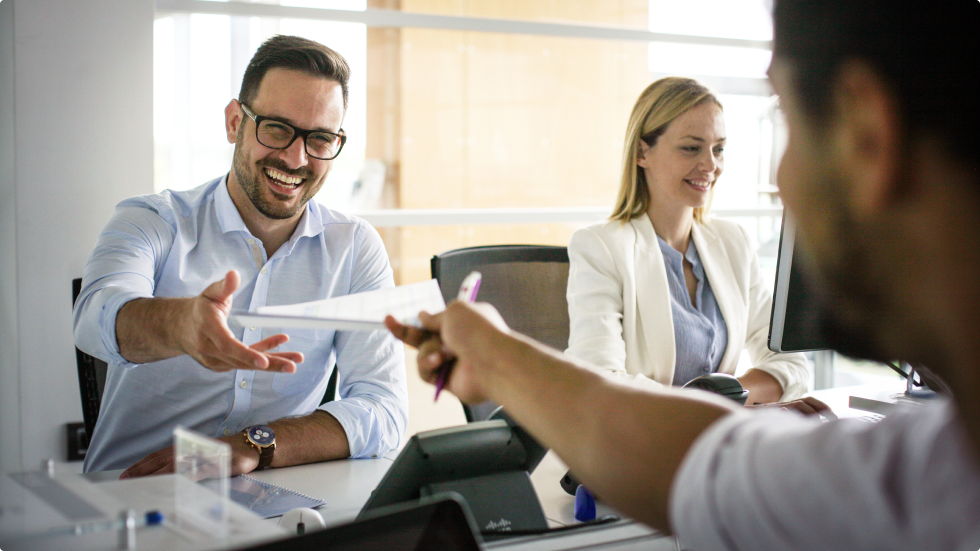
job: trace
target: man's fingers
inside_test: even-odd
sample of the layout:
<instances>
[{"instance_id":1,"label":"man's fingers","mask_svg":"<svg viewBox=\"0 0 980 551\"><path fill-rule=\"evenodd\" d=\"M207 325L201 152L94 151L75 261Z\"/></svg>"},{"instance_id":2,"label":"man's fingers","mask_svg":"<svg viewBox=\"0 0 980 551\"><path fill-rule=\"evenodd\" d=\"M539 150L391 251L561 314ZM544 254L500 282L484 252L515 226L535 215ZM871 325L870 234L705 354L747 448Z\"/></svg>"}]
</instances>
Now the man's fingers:
<instances>
[{"instance_id":1,"label":"man's fingers","mask_svg":"<svg viewBox=\"0 0 980 551\"><path fill-rule=\"evenodd\" d=\"M441 342L437 339L431 339L426 341L419 347L417 361L420 377L425 381L431 383L435 383L439 375L439 370L444 363L455 359L455 357L443 348Z\"/></svg>"},{"instance_id":2,"label":"man's fingers","mask_svg":"<svg viewBox=\"0 0 980 551\"><path fill-rule=\"evenodd\" d=\"M296 364L305 360L301 352L289 351L271 353L262 351L276 346L289 339L284 335L277 335L263 340L250 346L245 345L236 339L230 333L226 335L217 335L211 341L209 346L201 350L198 361L207 368L217 372L222 372L234 369L257 370L276 372L292 373L296 371Z\"/></svg>"},{"instance_id":3,"label":"man's fingers","mask_svg":"<svg viewBox=\"0 0 980 551\"><path fill-rule=\"evenodd\" d=\"M120 475L120 479L132 478L157 474L162 474L174 471L173 462L174 458L172 446L149 454L127 469Z\"/></svg>"},{"instance_id":4,"label":"man's fingers","mask_svg":"<svg viewBox=\"0 0 980 551\"><path fill-rule=\"evenodd\" d=\"M253 350L260 352L268 352L268 351L276 348L289 341L288 335L284 334L277 334L252 344L248 346Z\"/></svg>"},{"instance_id":5,"label":"man's fingers","mask_svg":"<svg viewBox=\"0 0 980 551\"><path fill-rule=\"evenodd\" d=\"M284 352L273 352L267 353L267 356L279 358L291 361L297 364L304 362L304 356L301 352L289 351Z\"/></svg>"},{"instance_id":6,"label":"man's fingers","mask_svg":"<svg viewBox=\"0 0 980 551\"><path fill-rule=\"evenodd\" d=\"M221 333L212 337L211 342L214 349L201 351L205 354L214 357L223 363L231 364L241 369L253 369L266 370L269 365L269 359L266 355L243 344L234 337L226 327Z\"/></svg>"},{"instance_id":7,"label":"man's fingers","mask_svg":"<svg viewBox=\"0 0 980 551\"><path fill-rule=\"evenodd\" d=\"M294 373L296 370L296 364L291 360L275 355L269 355L269 364L266 370L271 372Z\"/></svg>"},{"instance_id":8,"label":"man's fingers","mask_svg":"<svg viewBox=\"0 0 980 551\"><path fill-rule=\"evenodd\" d=\"M402 324L389 315L385 318L384 322L386 326L392 333L395 337L410 346L417 348L428 338L432 336L431 332L415 327L413 327Z\"/></svg>"},{"instance_id":9,"label":"man's fingers","mask_svg":"<svg viewBox=\"0 0 980 551\"><path fill-rule=\"evenodd\" d=\"M432 315L425 311L421 311L419 314L419 320L422 324L423 328L430 331L438 333L441 328L441 316L437 315Z\"/></svg>"},{"instance_id":10,"label":"man's fingers","mask_svg":"<svg viewBox=\"0 0 980 551\"><path fill-rule=\"evenodd\" d=\"M223 354L219 355L203 355L197 360L207 368L216 372L224 372L236 369L251 370L258 370L272 372L295 373L297 364L303 361L303 353L295 352L284 352L282 353L271 353L263 355L266 361L265 367L260 368L248 363L243 363L236 359Z\"/></svg>"}]
</instances>

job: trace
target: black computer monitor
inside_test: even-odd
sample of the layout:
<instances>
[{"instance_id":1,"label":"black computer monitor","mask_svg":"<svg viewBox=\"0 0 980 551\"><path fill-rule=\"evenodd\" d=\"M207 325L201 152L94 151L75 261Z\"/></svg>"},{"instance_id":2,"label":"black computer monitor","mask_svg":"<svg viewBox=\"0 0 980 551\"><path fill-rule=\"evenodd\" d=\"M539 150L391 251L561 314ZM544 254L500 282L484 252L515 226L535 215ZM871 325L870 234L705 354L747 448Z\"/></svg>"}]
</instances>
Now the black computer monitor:
<instances>
[{"instance_id":1,"label":"black computer monitor","mask_svg":"<svg viewBox=\"0 0 980 551\"><path fill-rule=\"evenodd\" d=\"M773 352L790 352L820 350L831 348L821 324L822 305L812 284L808 279L802 260L796 230L796 224L788 214L784 213L781 236L779 244L768 346Z\"/></svg>"}]
</instances>

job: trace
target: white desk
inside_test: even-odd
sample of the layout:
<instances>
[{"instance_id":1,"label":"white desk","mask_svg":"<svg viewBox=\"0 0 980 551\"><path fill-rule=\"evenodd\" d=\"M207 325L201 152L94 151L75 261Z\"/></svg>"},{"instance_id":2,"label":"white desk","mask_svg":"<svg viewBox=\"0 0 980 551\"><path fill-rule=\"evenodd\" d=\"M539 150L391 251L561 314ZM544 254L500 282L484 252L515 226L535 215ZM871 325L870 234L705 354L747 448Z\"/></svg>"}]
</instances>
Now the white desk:
<instances>
[{"instance_id":1,"label":"white desk","mask_svg":"<svg viewBox=\"0 0 980 551\"><path fill-rule=\"evenodd\" d=\"M340 461L263 471L251 475L266 481L326 500L326 504L319 509L328 525L339 524L353 520L397 455L393 453L382 459ZM615 525L604 525L579 532L575 531L541 537L525 537L501 540L487 544L487 548L526 551L548 551L619 542L626 544L642 544L643 549L659 551L674 551L678 546L673 538L661 536L651 529L635 522L625 522ZM555 526L574 524L574 497L564 492L558 482L568 469L555 454L549 452L532 474L531 479L550 525ZM616 514L607 505L597 503L597 515Z\"/></svg>"},{"instance_id":2,"label":"white desk","mask_svg":"<svg viewBox=\"0 0 980 551\"><path fill-rule=\"evenodd\" d=\"M319 510L329 526L353 521L364 503L393 463L394 453L385 458L335 461L250 473L256 478L325 500ZM111 520L120 509L131 508L139 515L151 510L172 511L173 479L169 476L119 481L119 471L84 475L58 475L73 492L100 504L99 508ZM488 543L488 549L515 549L525 551L547 551L615 542L643 544L643 549L676 550L674 539L659 536L652 530L634 522L621 522L614 525L604 525L585 530L540 537L525 537ZM263 520L242 509L232 537L224 543L202 540L190 540L171 530L159 527L142 527L137 530L137 546L140 551L183 549L198 551L242 547L250 541L259 542L284 535L277 526L278 518ZM531 476L550 525L556 526L574 523L574 498L564 492L559 483L566 470L564 464L550 452ZM118 548L118 532L112 529L83 535L67 534L40 539L14 540L0 536L3 551L75 550L92 551ZM614 512L600 502L597 507L599 516Z\"/></svg>"},{"instance_id":3,"label":"white desk","mask_svg":"<svg viewBox=\"0 0 980 551\"><path fill-rule=\"evenodd\" d=\"M863 417L867 415L868 411L850 408L849 403L852 396L885 402L894 402L894 396L903 393L906 389L906 383L896 377L895 381L884 384L875 384L841 387L816 391L808 394L826 403L840 418Z\"/></svg>"},{"instance_id":4,"label":"white desk","mask_svg":"<svg viewBox=\"0 0 980 551\"><path fill-rule=\"evenodd\" d=\"M396 453L384 458L335 461L252 473L254 477L327 501L319 510L329 525L352 521L373 490L391 466ZM563 549L585 549L595 545L605 550L641 548L667 551L679 549L674 538L661 536L638 523L622 522L583 530L538 537L526 537L490 542L486 547L493 550L544 551ZM161 507L167 498L165 486L148 479L117 481L117 472L83 476L72 482L81 496L88 491L104 503L104 512L111 516L122 507L132 507L139 513ZM574 523L574 498L563 491L558 482L567 468L554 454L549 453L533 474L531 478L550 524L565 525ZM829 405L841 418L863 414L847 407L851 395L881 399L902 391L905 386L898 380L893 387L865 386L822 390L811 394ZM106 532L96 536L67 536L56 538L45 548L54 550L75 549L83 551L118 548L115 534ZM142 551L174 548L205 550L218 548L213 544L188 545L184 542L163 537L160 530L145 528L138 547ZM240 547L250 541L260 541L280 534L275 519L262 520L255 517L252 533L241 533L233 546ZM4 551L33 550L38 546L11 545L3 544ZM600 503L597 510L600 516L614 511Z\"/></svg>"}]
</instances>

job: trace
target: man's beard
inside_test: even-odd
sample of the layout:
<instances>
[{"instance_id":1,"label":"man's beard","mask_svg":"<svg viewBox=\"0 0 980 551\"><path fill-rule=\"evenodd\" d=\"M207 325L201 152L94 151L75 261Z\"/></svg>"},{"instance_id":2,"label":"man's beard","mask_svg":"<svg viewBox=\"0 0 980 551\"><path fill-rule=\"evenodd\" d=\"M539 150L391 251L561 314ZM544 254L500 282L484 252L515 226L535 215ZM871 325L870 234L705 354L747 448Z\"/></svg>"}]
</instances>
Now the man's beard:
<instances>
[{"instance_id":1,"label":"man's beard","mask_svg":"<svg viewBox=\"0 0 980 551\"><path fill-rule=\"evenodd\" d=\"M313 175L309 169L304 167L298 170L289 169L284 162L278 159L268 159L261 161L253 167L249 165L248 156L241 146L241 139L236 144L233 160L233 170L240 186L257 210L270 219L282 220L290 218L303 209L320 187L309 180ZM293 207L289 207L268 201L262 195L262 188L265 187L261 181L261 175L256 173L256 170L261 172L264 165L291 176L296 176L304 179L305 188L299 200ZM270 190L274 195L278 195L274 191ZM288 198L283 196L283 201Z\"/></svg>"},{"instance_id":2,"label":"man's beard","mask_svg":"<svg viewBox=\"0 0 980 551\"><path fill-rule=\"evenodd\" d=\"M883 278L878 276L883 270L898 269L875 261L881 258L873 249L875 240L874 231L857 222L849 212L840 195L827 193L812 203L822 209L824 232L819 236L809 236L805 230L802 241L808 285L815 296L818 310L816 329L828 347L848 356L880 362L896 360L896 351L888 351L881 340L881 331L885 326L890 310L883 286ZM845 184L832 176L826 176L825 181L817 184L839 192Z\"/></svg>"}]
</instances>

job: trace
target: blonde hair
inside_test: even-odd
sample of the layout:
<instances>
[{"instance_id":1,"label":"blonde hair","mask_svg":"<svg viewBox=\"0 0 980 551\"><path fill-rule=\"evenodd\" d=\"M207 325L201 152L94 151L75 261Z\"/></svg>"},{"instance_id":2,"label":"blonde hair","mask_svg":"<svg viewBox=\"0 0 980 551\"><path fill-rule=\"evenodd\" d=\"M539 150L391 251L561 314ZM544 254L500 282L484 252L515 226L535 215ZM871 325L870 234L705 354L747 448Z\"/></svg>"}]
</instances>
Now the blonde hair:
<instances>
[{"instance_id":1,"label":"blonde hair","mask_svg":"<svg viewBox=\"0 0 980 551\"><path fill-rule=\"evenodd\" d=\"M645 214L650 206L650 193L644 172L637 166L640 150L639 141L643 141L652 148L670 123L693 108L709 102L722 108L721 103L707 87L692 79L676 77L667 77L655 81L646 88L635 103L627 127L623 159L623 170L616 205L610 219L625 222ZM698 222L704 222L714 192L712 187L707 206L694 209L694 219Z\"/></svg>"}]
</instances>

